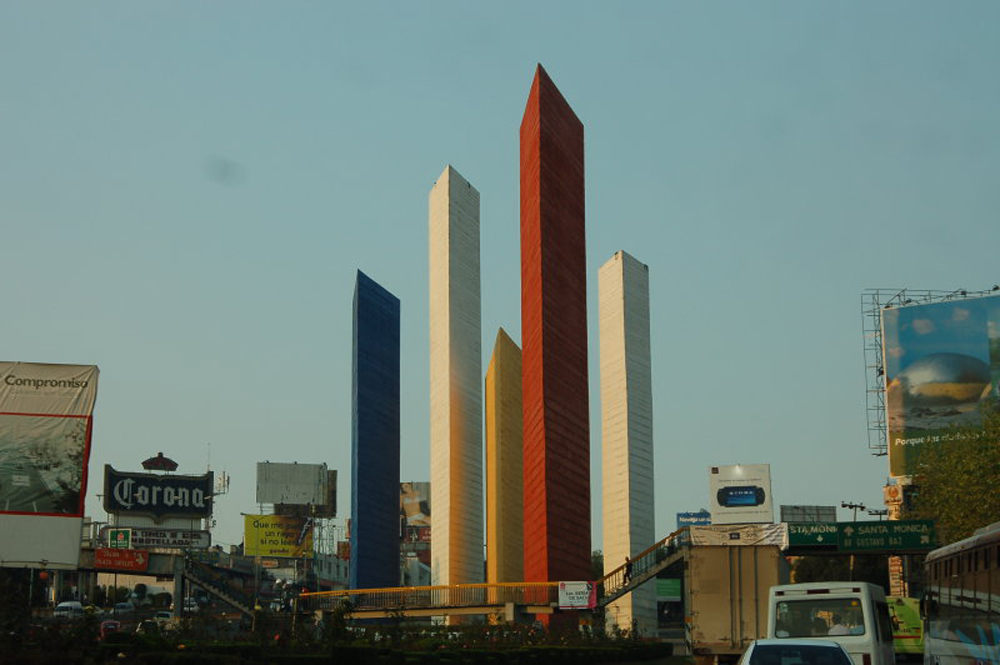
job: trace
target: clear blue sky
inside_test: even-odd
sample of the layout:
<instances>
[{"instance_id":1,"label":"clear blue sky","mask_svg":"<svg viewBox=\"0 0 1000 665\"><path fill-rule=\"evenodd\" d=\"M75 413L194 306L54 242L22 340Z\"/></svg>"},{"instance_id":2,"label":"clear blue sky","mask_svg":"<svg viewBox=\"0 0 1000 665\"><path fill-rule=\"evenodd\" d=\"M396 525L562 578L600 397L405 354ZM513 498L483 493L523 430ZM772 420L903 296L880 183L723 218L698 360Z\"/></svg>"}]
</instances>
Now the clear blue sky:
<instances>
[{"instance_id":1,"label":"clear blue sky","mask_svg":"<svg viewBox=\"0 0 1000 665\"><path fill-rule=\"evenodd\" d=\"M1000 281L997 253L1000 237L1000 5L993 2L633 2L108 2L0 1L0 359L95 364L101 367L87 509L98 518L103 464L129 470L161 450L193 474L211 465L232 475L231 493L217 501L217 542L241 541L240 513L254 510L255 461L325 462L341 472L340 505L350 506L351 301L356 268L363 269L402 300L402 479L428 480L427 194L445 164L452 163L482 194L484 370L499 325L519 341L518 128L535 65L542 62L586 126L586 157L594 548L600 548L600 443L596 280L597 268L620 248L650 265L658 533L672 531L676 512L707 507L710 464L771 463L776 504L880 503L888 462L868 455L860 293L867 287L984 289Z\"/></svg>"}]
</instances>

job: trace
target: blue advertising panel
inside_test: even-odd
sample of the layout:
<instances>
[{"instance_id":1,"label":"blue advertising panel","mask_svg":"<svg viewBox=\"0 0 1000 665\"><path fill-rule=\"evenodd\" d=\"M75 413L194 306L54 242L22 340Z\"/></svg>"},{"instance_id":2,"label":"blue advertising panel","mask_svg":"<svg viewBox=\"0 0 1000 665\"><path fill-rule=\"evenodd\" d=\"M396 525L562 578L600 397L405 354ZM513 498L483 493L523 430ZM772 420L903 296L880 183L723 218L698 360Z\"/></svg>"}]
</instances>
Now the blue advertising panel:
<instances>
[{"instance_id":1,"label":"blue advertising panel","mask_svg":"<svg viewBox=\"0 0 1000 665\"><path fill-rule=\"evenodd\" d=\"M676 514L677 520L677 529L689 526L706 526L711 525L711 513L706 510L695 512L680 512Z\"/></svg>"}]
</instances>

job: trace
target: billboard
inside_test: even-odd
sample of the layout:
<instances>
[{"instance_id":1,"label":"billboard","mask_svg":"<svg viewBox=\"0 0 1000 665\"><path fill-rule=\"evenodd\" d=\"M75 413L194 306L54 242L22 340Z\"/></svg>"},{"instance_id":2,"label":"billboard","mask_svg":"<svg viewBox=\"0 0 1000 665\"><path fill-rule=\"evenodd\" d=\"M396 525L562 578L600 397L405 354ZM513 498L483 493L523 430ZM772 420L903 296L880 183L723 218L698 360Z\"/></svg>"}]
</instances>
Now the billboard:
<instances>
[{"instance_id":1,"label":"billboard","mask_svg":"<svg viewBox=\"0 0 1000 665\"><path fill-rule=\"evenodd\" d=\"M313 556L313 518L275 515L245 515L244 554L250 556L309 558Z\"/></svg>"},{"instance_id":2,"label":"billboard","mask_svg":"<svg viewBox=\"0 0 1000 665\"><path fill-rule=\"evenodd\" d=\"M184 475L166 475L115 471L110 465L105 465L104 506L108 513L121 516L139 515L152 517L154 521L159 522L168 517L195 519L208 518L212 513L212 500L214 484L214 472L209 472L200 476Z\"/></svg>"},{"instance_id":3,"label":"billboard","mask_svg":"<svg viewBox=\"0 0 1000 665\"><path fill-rule=\"evenodd\" d=\"M677 527L679 529L689 526L705 526L711 524L711 513L704 509L697 512L682 512L676 513Z\"/></svg>"},{"instance_id":4,"label":"billboard","mask_svg":"<svg viewBox=\"0 0 1000 665\"><path fill-rule=\"evenodd\" d=\"M49 568L76 568L78 561L92 428L92 415L96 398L98 371L97 366L0 362L0 533L17 535L0 540L0 560L5 567L38 566L43 560Z\"/></svg>"},{"instance_id":5,"label":"billboard","mask_svg":"<svg viewBox=\"0 0 1000 665\"><path fill-rule=\"evenodd\" d=\"M784 550L788 548L789 542L789 529L787 524L780 523L776 524L744 524L700 526L691 526L686 541L695 546L734 546L775 545Z\"/></svg>"},{"instance_id":6,"label":"billboard","mask_svg":"<svg viewBox=\"0 0 1000 665\"><path fill-rule=\"evenodd\" d=\"M754 465L734 465L710 467L709 481L712 521L712 525L758 523L773 523L773 508L771 494L770 468L768 464L756 464Z\"/></svg>"},{"instance_id":7,"label":"billboard","mask_svg":"<svg viewBox=\"0 0 1000 665\"><path fill-rule=\"evenodd\" d=\"M588 581L570 581L568 582L560 582L558 589L558 601L560 609L594 609L596 606L596 583Z\"/></svg>"},{"instance_id":8,"label":"billboard","mask_svg":"<svg viewBox=\"0 0 1000 665\"><path fill-rule=\"evenodd\" d=\"M138 550L119 548L97 548L94 553L95 558L94 563L95 569L134 572L142 572L148 570L149 556L147 552Z\"/></svg>"},{"instance_id":9,"label":"billboard","mask_svg":"<svg viewBox=\"0 0 1000 665\"><path fill-rule=\"evenodd\" d=\"M431 566L431 527L430 482L400 482L400 529L401 551L409 553L415 553L417 558L427 566Z\"/></svg>"},{"instance_id":10,"label":"billboard","mask_svg":"<svg viewBox=\"0 0 1000 665\"><path fill-rule=\"evenodd\" d=\"M264 504L287 504L325 506L329 500L329 481L335 478L335 474L331 479L326 464L311 464L258 462L257 467L257 481L256 502Z\"/></svg>"},{"instance_id":11,"label":"billboard","mask_svg":"<svg viewBox=\"0 0 1000 665\"><path fill-rule=\"evenodd\" d=\"M211 533L206 530L193 530L169 528L160 529L156 528L134 527L127 530L131 533L130 542L130 547L137 549L167 548L174 549L207 549L211 544ZM127 531L123 529L116 529L104 526L101 530L101 539L107 541L109 547L116 547L115 540L116 532Z\"/></svg>"},{"instance_id":12,"label":"billboard","mask_svg":"<svg viewBox=\"0 0 1000 665\"><path fill-rule=\"evenodd\" d=\"M915 454L923 443L946 441L955 436L952 427L980 427L982 410L997 409L1000 399L1000 297L992 296L901 307L882 310L883 363L886 383L887 435L890 475L897 477L912 475Z\"/></svg>"},{"instance_id":13,"label":"billboard","mask_svg":"<svg viewBox=\"0 0 1000 665\"><path fill-rule=\"evenodd\" d=\"M780 521L788 523L804 523L837 522L836 506L798 505L780 505Z\"/></svg>"}]
</instances>

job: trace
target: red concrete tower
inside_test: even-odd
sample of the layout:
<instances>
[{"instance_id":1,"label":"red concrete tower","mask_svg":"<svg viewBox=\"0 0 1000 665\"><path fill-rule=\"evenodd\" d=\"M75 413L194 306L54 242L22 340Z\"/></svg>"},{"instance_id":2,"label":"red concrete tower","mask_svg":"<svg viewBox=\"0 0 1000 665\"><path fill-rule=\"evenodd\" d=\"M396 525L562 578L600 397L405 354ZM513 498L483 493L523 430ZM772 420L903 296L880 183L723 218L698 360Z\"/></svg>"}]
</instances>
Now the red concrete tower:
<instances>
[{"instance_id":1,"label":"red concrete tower","mask_svg":"<svg viewBox=\"0 0 1000 665\"><path fill-rule=\"evenodd\" d=\"M589 580L591 547L585 236L584 171L584 127L540 64L536 71L520 128L521 265L524 507L524 572L526 581Z\"/></svg>"}]
</instances>

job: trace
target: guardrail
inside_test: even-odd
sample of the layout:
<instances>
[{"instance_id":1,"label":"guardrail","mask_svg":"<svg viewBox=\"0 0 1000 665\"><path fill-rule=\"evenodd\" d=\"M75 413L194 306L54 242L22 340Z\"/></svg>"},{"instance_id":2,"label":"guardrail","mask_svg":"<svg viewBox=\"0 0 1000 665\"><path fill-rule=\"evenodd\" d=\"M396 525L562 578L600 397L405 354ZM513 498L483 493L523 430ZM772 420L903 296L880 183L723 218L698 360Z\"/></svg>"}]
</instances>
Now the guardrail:
<instances>
[{"instance_id":1,"label":"guardrail","mask_svg":"<svg viewBox=\"0 0 1000 665\"><path fill-rule=\"evenodd\" d=\"M668 560L684 542L684 529L674 532L635 556L631 561L630 573L627 580L625 563L611 571L598 581L598 605L602 606L645 582L668 564Z\"/></svg>"},{"instance_id":2,"label":"guardrail","mask_svg":"<svg viewBox=\"0 0 1000 665\"><path fill-rule=\"evenodd\" d=\"M549 605L558 602L558 582L474 584L344 590L302 593L299 598L299 611L333 610L346 600L355 610L389 610L398 609L499 606L511 603L522 605Z\"/></svg>"}]
</instances>

